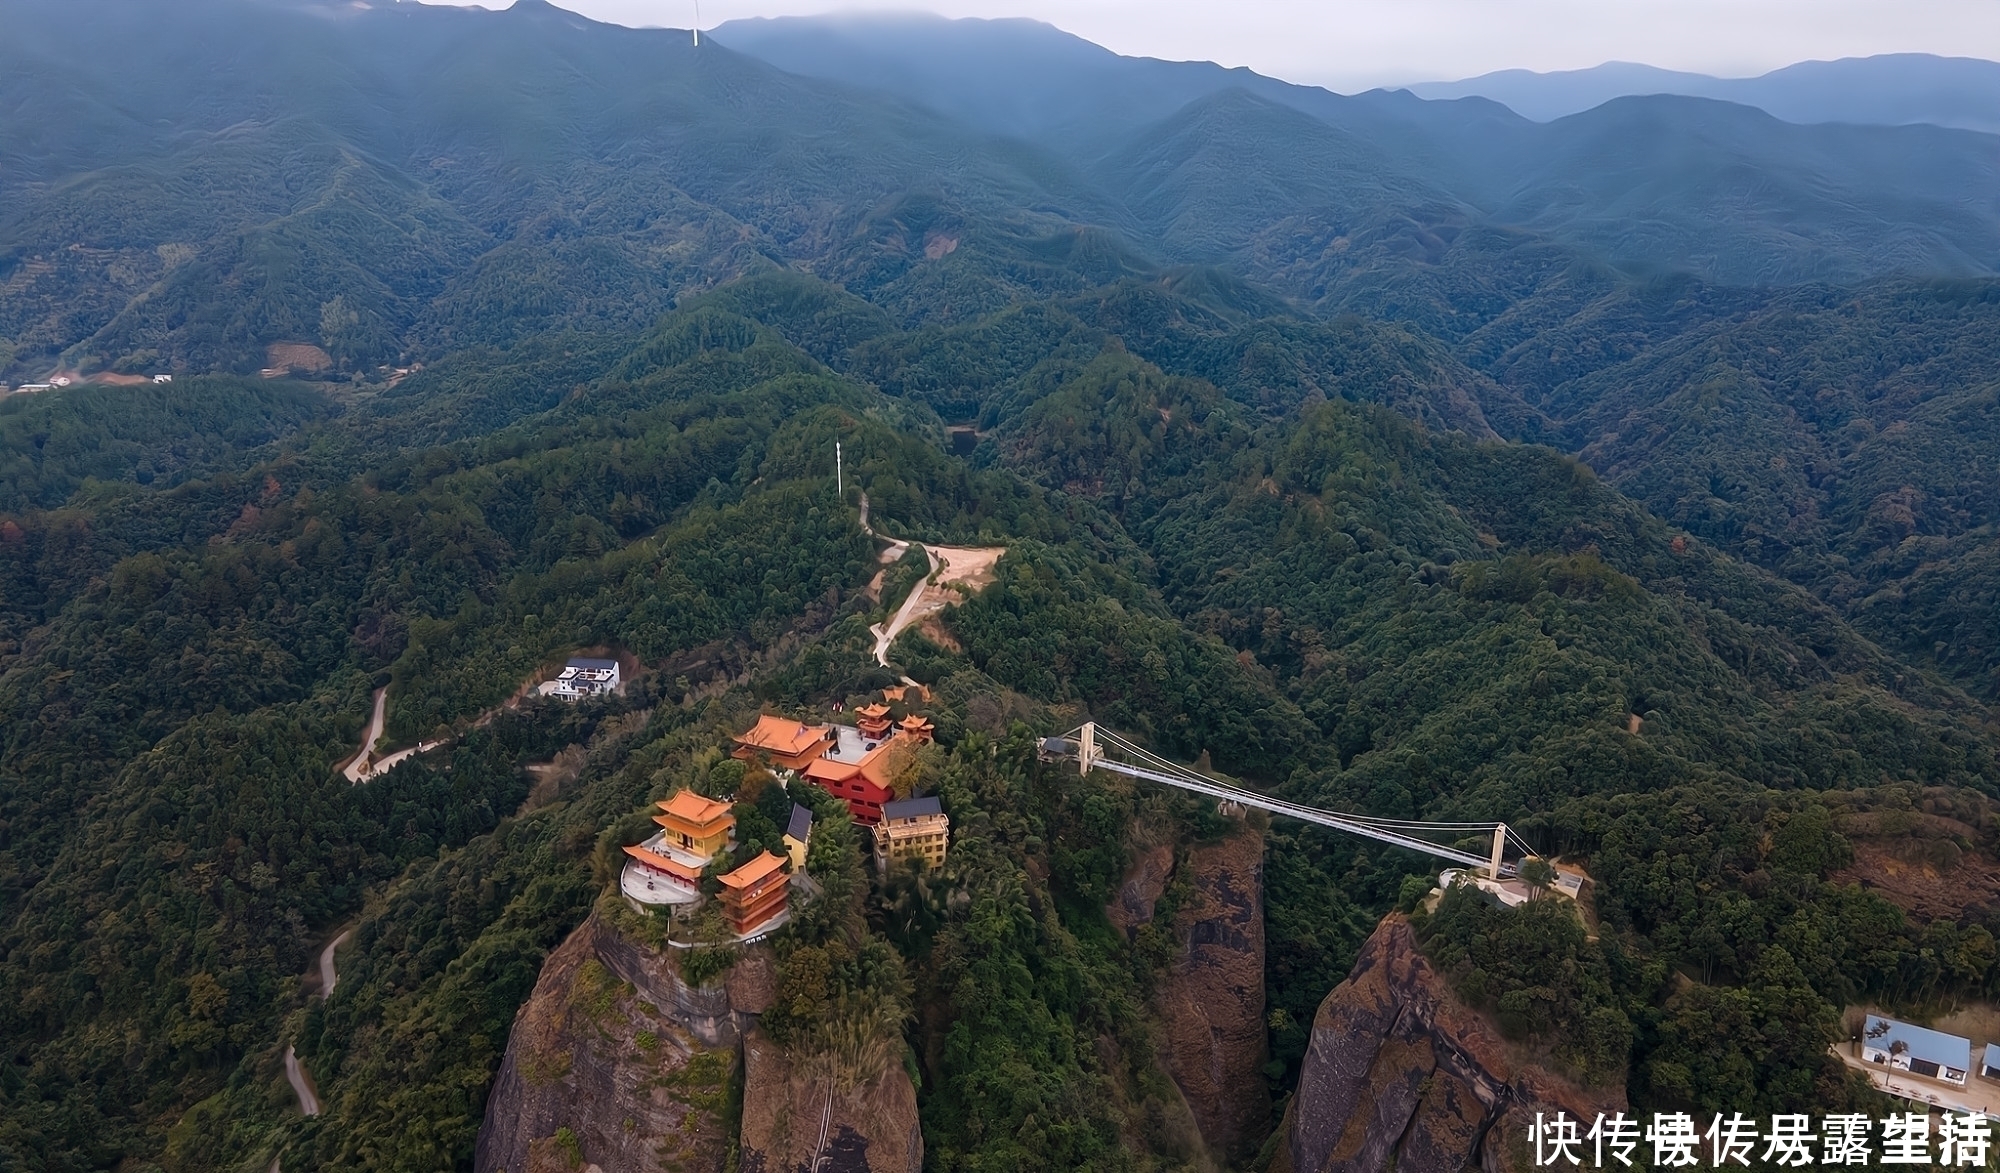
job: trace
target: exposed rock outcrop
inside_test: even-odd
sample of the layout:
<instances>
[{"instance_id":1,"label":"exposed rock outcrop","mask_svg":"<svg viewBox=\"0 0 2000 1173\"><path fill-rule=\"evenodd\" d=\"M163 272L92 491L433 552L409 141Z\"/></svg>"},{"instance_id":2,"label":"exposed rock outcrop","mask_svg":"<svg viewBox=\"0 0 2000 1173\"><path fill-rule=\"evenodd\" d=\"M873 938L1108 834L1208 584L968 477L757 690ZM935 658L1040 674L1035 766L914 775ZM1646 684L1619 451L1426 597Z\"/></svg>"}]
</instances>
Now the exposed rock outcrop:
<instances>
[{"instance_id":1,"label":"exposed rock outcrop","mask_svg":"<svg viewBox=\"0 0 2000 1173\"><path fill-rule=\"evenodd\" d=\"M1140 851L1129 868L1116 896L1106 909L1107 916L1115 927L1129 939L1139 926L1152 920L1157 905L1173 872L1174 850L1172 844L1160 844Z\"/></svg>"},{"instance_id":2,"label":"exposed rock outcrop","mask_svg":"<svg viewBox=\"0 0 2000 1173\"><path fill-rule=\"evenodd\" d=\"M1209 1149L1219 1155L1238 1155L1256 1146L1267 1135L1270 1110L1268 1088L1260 1070L1268 1058L1265 1007L1263 884L1264 839L1260 830L1247 826L1219 842L1192 847L1183 865L1190 888L1175 913L1172 929L1180 948L1153 999L1163 1032L1162 1059L1187 1100Z\"/></svg>"},{"instance_id":3,"label":"exposed rock outcrop","mask_svg":"<svg viewBox=\"0 0 2000 1173\"><path fill-rule=\"evenodd\" d=\"M1264 1018L1263 835L1247 825L1217 843L1193 846L1178 862L1172 845L1156 845L1138 853L1105 914L1128 938L1152 920L1170 884L1184 885L1171 922L1157 926L1170 934L1177 951L1155 990L1153 1009L1161 1028L1161 1062L1184 1097L1206 1147L1217 1156L1239 1155L1263 1139L1270 1111L1266 1084L1260 1070L1268 1055Z\"/></svg>"},{"instance_id":4,"label":"exposed rock outcrop","mask_svg":"<svg viewBox=\"0 0 2000 1173\"><path fill-rule=\"evenodd\" d=\"M478 1173L536 1173L595 1165L622 1173L721 1170L731 1141L722 1114L736 1070L740 1015L731 1004L727 987L691 988L663 954L616 931L600 908L546 960L532 996L518 1014L488 1103L474 1158Z\"/></svg>"},{"instance_id":5,"label":"exposed rock outcrop","mask_svg":"<svg viewBox=\"0 0 2000 1173\"><path fill-rule=\"evenodd\" d=\"M1369 938L1351 975L1328 995L1317 1013L1297 1092L1288 1108L1274 1173L1373 1173L1393 1167L1400 1173L1454 1173L1473 1166L1491 1173L1513 1173L1534 1166L1527 1133L1536 1113L1562 1111L1584 1120L1626 1108L1622 1088L1587 1090L1520 1058L1484 1016L1460 1004L1418 949L1409 922L1393 914Z\"/></svg>"},{"instance_id":6,"label":"exposed rock outcrop","mask_svg":"<svg viewBox=\"0 0 2000 1173\"><path fill-rule=\"evenodd\" d=\"M921 1173L924 1153L914 1085L902 1067L892 1067L875 1080L847 1093L835 1091L798 1073L781 1048L753 1028L743 1038L745 1084L741 1133L741 1173L806 1173L814 1168L815 1156L822 1157L815 1173Z\"/></svg>"}]
</instances>

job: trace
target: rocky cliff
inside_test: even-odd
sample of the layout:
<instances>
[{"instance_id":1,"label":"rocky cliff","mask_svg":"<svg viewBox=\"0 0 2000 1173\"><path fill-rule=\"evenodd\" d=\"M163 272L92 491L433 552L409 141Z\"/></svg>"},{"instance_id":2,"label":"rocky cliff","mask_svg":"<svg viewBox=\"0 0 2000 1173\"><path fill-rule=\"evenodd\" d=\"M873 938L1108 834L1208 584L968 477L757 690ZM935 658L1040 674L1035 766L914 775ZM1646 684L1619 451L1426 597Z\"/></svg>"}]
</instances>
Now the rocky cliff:
<instances>
[{"instance_id":1,"label":"rocky cliff","mask_svg":"<svg viewBox=\"0 0 2000 1173\"><path fill-rule=\"evenodd\" d=\"M881 1173L921 1173L924 1150L913 1083L902 1067L893 1067L871 1083L843 1093L801 1075L780 1048L753 1028L744 1037L745 1085L741 1131L741 1173Z\"/></svg>"},{"instance_id":2,"label":"rocky cliff","mask_svg":"<svg viewBox=\"0 0 2000 1173\"><path fill-rule=\"evenodd\" d=\"M1174 944L1174 955L1155 992L1154 1009L1161 1027L1161 1060L1184 1097L1209 1151L1225 1157L1255 1147L1266 1133L1270 1108L1262 1067L1268 1056L1264 1016L1263 835L1248 824L1218 842L1191 847L1178 861L1170 845L1140 852L1107 913L1115 926L1129 934L1154 918L1158 903L1170 884L1180 884L1178 905L1165 928Z\"/></svg>"},{"instance_id":3,"label":"rocky cliff","mask_svg":"<svg viewBox=\"0 0 2000 1173\"><path fill-rule=\"evenodd\" d=\"M737 1068L738 1021L727 988L693 989L684 982L666 956L617 932L600 908L549 957L529 1000L517 1015L505 1056L489 1100L475 1155L478 1173L572 1173L587 1166L632 1173L721 1169L732 1140L722 1115ZM754 954L748 965L768 964Z\"/></svg>"},{"instance_id":4,"label":"rocky cliff","mask_svg":"<svg viewBox=\"0 0 2000 1173\"><path fill-rule=\"evenodd\" d=\"M752 947L718 984L697 989L684 982L670 956L616 929L614 905L602 905L547 959L531 997L517 1015L504 1059L489 1099L475 1154L476 1173L691 1173L722 1170L735 1149L742 1173L793 1173L822 1153L821 1173L920 1173L923 1151L913 1083L900 1066L868 1085L834 1097L796 1075L784 1052L755 1029L756 1016L768 1008L776 979L770 951ZM724 1117L738 1072L743 1080L741 1136Z\"/></svg>"},{"instance_id":5,"label":"rocky cliff","mask_svg":"<svg viewBox=\"0 0 2000 1173\"><path fill-rule=\"evenodd\" d=\"M1622 1089L1585 1090L1523 1059L1482 1015L1461 1005L1418 949L1409 922L1393 914L1370 936L1350 977L1328 995L1317 1013L1298 1089L1287 1111L1273 1173L1454 1173L1473 1166L1489 1173L1509 1173L1534 1167L1527 1134L1536 1112L1564 1111L1583 1120L1625 1108Z\"/></svg>"}]
</instances>

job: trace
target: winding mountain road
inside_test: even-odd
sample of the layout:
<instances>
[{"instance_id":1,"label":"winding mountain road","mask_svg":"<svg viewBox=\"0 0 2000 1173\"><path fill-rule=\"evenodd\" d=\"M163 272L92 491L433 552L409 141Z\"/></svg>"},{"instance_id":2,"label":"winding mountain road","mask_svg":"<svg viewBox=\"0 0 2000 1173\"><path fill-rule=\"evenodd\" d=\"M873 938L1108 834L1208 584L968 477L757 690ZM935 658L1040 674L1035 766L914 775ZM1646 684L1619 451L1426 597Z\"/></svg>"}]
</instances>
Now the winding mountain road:
<instances>
[{"instance_id":1,"label":"winding mountain road","mask_svg":"<svg viewBox=\"0 0 2000 1173\"><path fill-rule=\"evenodd\" d=\"M964 598L957 586L972 594L994 581L994 567L1007 550L1003 547L975 548L921 544L929 563L929 572L886 623L871 625L870 632L876 639L874 654L880 666L893 669L887 655L896 638L912 624L946 609ZM869 502L864 492L860 496L860 527L872 538L890 543L880 558L889 565L901 559L913 543L904 540L888 538L875 532L868 524ZM904 683L915 685L907 676Z\"/></svg>"},{"instance_id":2,"label":"winding mountain road","mask_svg":"<svg viewBox=\"0 0 2000 1173\"><path fill-rule=\"evenodd\" d=\"M371 776L370 763L374 748L383 734L385 716L386 686L375 690L373 698L373 713L359 752L343 769L343 774L351 783L358 784Z\"/></svg>"},{"instance_id":3,"label":"winding mountain road","mask_svg":"<svg viewBox=\"0 0 2000 1173\"><path fill-rule=\"evenodd\" d=\"M309 1075L298 1058L293 1045L288 1045L285 1056L285 1071L287 1079L298 1098L302 1114L308 1117L320 1115L321 1105Z\"/></svg>"},{"instance_id":4,"label":"winding mountain road","mask_svg":"<svg viewBox=\"0 0 2000 1173\"><path fill-rule=\"evenodd\" d=\"M409 757L428 752L445 743L441 740L429 741L391 753L377 761L371 761L372 754L383 733L385 715L386 687L375 690L372 717L360 751L343 769L342 774L353 784L359 784L381 776Z\"/></svg>"},{"instance_id":5,"label":"winding mountain road","mask_svg":"<svg viewBox=\"0 0 2000 1173\"><path fill-rule=\"evenodd\" d=\"M319 971L321 980L320 993L323 1000L331 996L337 982L337 972L335 966L335 951L352 939L354 934L352 929L342 932L322 950L319 960Z\"/></svg>"}]
</instances>

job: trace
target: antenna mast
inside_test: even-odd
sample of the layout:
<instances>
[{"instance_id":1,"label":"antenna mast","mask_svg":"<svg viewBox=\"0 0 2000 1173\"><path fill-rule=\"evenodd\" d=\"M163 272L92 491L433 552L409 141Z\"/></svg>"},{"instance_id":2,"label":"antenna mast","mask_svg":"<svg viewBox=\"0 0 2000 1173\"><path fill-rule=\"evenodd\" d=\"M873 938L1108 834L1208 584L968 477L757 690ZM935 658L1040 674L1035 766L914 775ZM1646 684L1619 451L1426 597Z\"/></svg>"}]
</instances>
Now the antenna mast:
<instances>
[{"instance_id":1,"label":"antenna mast","mask_svg":"<svg viewBox=\"0 0 2000 1173\"><path fill-rule=\"evenodd\" d=\"M841 441L836 440L836 464L837 492L840 498L844 503L844 475L842 461Z\"/></svg>"},{"instance_id":2,"label":"antenna mast","mask_svg":"<svg viewBox=\"0 0 2000 1173\"><path fill-rule=\"evenodd\" d=\"M700 21L699 8L699 0L695 0L694 7L695 16L693 32L693 43L697 48L699 45L699 25Z\"/></svg>"}]
</instances>

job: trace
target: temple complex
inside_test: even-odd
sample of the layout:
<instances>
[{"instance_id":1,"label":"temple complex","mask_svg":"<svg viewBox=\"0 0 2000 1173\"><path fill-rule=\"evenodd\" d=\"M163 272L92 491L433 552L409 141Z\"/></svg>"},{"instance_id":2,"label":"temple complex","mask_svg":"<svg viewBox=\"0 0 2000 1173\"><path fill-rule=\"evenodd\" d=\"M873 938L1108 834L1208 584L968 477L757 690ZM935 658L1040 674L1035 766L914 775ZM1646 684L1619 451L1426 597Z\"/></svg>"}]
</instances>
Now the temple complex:
<instances>
[{"instance_id":1,"label":"temple complex","mask_svg":"<svg viewBox=\"0 0 2000 1173\"><path fill-rule=\"evenodd\" d=\"M887 704L873 703L856 708L857 725L810 725L769 715L761 716L754 727L738 737L734 756L746 761L767 759L773 767L795 771L847 803L854 821L872 827L882 819L884 805L894 800L893 777L907 759L908 751L933 740L935 730L931 721L913 714L892 723Z\"/></svg>"},{"instance_id":2,"label":"temple complex","mask_svg":"<svg viewBox=\"0 0 2000 1173\"><path fill-rule=\"evenodd\" d=\"M765 850L750 861L719 877L722 886L720 899L725 919L737 937L747 937L774 925L786 911L790 874L786 871L784 858Z\"/></svg>"}]
</instances>

